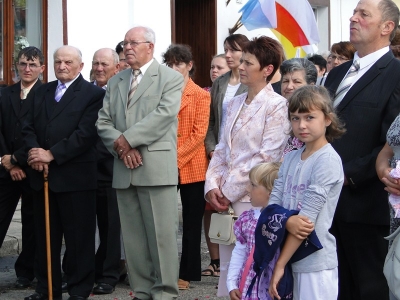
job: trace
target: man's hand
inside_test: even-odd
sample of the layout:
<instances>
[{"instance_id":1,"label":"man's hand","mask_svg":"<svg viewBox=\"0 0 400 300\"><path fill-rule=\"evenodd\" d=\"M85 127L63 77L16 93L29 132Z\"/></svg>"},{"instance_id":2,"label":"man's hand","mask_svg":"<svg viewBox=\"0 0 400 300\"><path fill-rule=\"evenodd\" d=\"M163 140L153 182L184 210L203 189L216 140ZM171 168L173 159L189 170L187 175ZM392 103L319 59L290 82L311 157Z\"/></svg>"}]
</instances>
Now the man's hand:
<instances>
[{"instance_id":1,"label":"man's hand","mask_svg":"<svg viewBox=\"0 0 400 300\"><path fill-rule=\"evenodd\" d=\"M122 133L119 138L114 141L114 145L113 148L117 153L120 159L124 159L127 154L132 148Z\"/></svg>"},{"instance_id":2,"label":"man's hand","mask_svg":"<svg viewBox=\"0 0 400 300\"><path fill-rule=\"evenodd\" d=\"M127 152L127 155L123 158L125 166L130 169L133 169L143 165L142 158L140 153L135 147Z\"/></svg>"},{"instance_id":3,"label":"man's hand","mask_svg":"<svg viewBox=\"0 0 400 300\"><path fill-rule=\"evenodd\" d=\"M286 229L293 235L297 238L302 240L306 239L309 234L314 230L314 224L305 216L299 215L290 216L286 223Z\"/></svg>"},{"instance_id":4,"label":"man's hand","mask_svg":"<svg viewBox=\"0 0 400 300\"><path fill-rule=\"evenodd\" d=\"M14 166L10 171L10 175L12 180L15 181L20 181L26 178L26 175L24 171L18 166Z\"/></svg>"},{"instance_id":5,"label":"man's hand","mask_svg":"<svg viewBox=\"0 0 400 300\"><path fill-rule=\"evenodd\" d=\"M9 155L4 155L1 159L1 163L6 170L9 171L15 166L11 164L11 155L7 154Z\"/></svg>"},{"instance_id":6,"label":"man's hand","mask_svg":"<svg viewBox=\"0 0 400 300\"><path fill-rule=\"evenodd\" d=\"M46 163L36 162L38 163L33 163L29 166L33 167L31 168L37 171L41 172L43 171L46 176L47 176L49 172L48 168L48 164Z\"/></svg>"},{"instance_id":7,"label":"man's hand","mask_svg":"<svg viewBox=\"0 0 400 300\"><path fill-rule=\"evenodd\" d=\"M31 166L32 164L39 163L43 163L47 164L51 162L54 158L50 150L45 150L41 148L32 148L28 153L28 157L27 164Z\"/></svg>"},{"instance_id":8,"label":"man's hand","mask_svg":"<svg viewBox=\"0 0 400 300\"><path fill-rule=\"evenodd\" d=\"M206 193L205 197L209 203L213 206L213 208L219 212L222 212L228 210L230 202L222 193L218 188L216 188L211 190Z\"/></svg>"},{"instance_id":9,"label":"man's hand","mask_svg":"<svg viewBox=\"0 0 400 300\"><path fill-rule=\"evenodd\" d=\"M230 290L229 295L231 300L240 300L241 298L241 294L239 290L240 289L235 289L231 291Z\"/></svg>"}]
</instances>

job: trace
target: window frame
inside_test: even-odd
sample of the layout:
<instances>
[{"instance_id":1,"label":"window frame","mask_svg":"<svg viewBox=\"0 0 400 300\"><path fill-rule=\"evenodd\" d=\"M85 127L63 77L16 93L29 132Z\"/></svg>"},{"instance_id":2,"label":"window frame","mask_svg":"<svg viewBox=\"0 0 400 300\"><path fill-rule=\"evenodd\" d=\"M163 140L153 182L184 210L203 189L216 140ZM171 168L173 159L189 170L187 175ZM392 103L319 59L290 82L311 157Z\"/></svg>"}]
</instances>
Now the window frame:
<instances>
[{"instance_id":1,"label":"window frame","mask_svg":"<svg viewBox=\"0 0 400 300\"><path fill-rule=\"evenodd\" d=\"M3 0L3 35L2 39L3 47L3 80L0 80L0 85L10 85L14 84L12 70L12 58L14 47L14 10L15 0ZM44 56L44 65L46 65L45 71L43 73L43 81L47 83L48 77L47 67L48 41L47 36L48 28L47 24L48 14L48 0L41 0L42 12L42 26L41 30L42 40L42 48L41 50Z\"/></svg>"}]
</instances>

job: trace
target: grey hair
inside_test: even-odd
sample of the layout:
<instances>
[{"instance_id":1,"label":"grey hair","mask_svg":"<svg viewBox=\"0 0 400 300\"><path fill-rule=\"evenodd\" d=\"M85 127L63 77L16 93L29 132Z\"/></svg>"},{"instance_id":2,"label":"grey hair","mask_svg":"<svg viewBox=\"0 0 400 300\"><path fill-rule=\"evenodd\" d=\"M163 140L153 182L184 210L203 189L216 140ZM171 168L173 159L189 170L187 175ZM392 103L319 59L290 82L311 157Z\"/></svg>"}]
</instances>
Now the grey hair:
<instances>
[{"instance_id":1,"label":"grey hair","mask_svg":"<svg viewBox=\"0 0 400 300\"><path fill-rule=\"evenodd\" d=\"M110 48L113 58L114 62L114 64L118 64L119 62L119 57L118 53L114 50Z\"/></svg>"},{"instance_id":2,"label":"grey hair","mask_svg":"<svg viewBox=\"0 0 400 300\"><path fill-rule=\"evenodd\" d=\"M119 63L119 57L118 53L114 50L110 48L100 48L102 49L98 49L95 53L94 52L93 59L94 57L99 51L104 50L108 50L112 56L113 60L113 62L115 65Z\"/></svg>"},{"instance_id":3,"label":"grey hair","mask_svg":"<svg viewBox=\"0 0 400 300\"><path fill-rule=\"evenodd\" d=\"M151 28L144 26L137 26L144 29L144 34L143 34L146 41L151 42L153 44L155 44L155 33Z\"/></svg>"},{"instance_id":4,"label":"grey hair","mask_svg":"<svg viewBox=\"0 0 400 300\"><path fill-rule=\"evenodd\" d=\"M282 79L285 74L294 72L295 71L299 71L304 70L305 74L305 77L307 84L315 84L317 80L317 70L314 64L307 59L305 58L291 58L293 59L286 60L281 64L280 68L280 72L282 76Z\"/></svg>"},{"instance_id":5,"label":"grey hair","mask_svg":"<svg viewBox=\"0 0 400 300\"><path fill-rule=\"evenodd\" d=\"M395 36L396 32L396 29L399 24L399 16L400 14L399 9L395 3L391 0L381 0L378 5L378 7L381 13L382 17L382 22L391 21L395 22L394 23L394 28L389 37L389 41L392 41Z\"/></svg>"},{"instance_id":6,"label":"grey hair","mask_svg":"<svg viewBox=\"0 0 400 300\"><path fill-rule=\"evenodd\" d=\"M54 60L56 58L56 54L61 48L68 47L73 49L77 52L76 53L78 56L79 63L82 63L82 52L76 47L68 45L63 45L65 46L62 46L56 49L53 54L53 58Z\"/></svg>"}]
</instances>

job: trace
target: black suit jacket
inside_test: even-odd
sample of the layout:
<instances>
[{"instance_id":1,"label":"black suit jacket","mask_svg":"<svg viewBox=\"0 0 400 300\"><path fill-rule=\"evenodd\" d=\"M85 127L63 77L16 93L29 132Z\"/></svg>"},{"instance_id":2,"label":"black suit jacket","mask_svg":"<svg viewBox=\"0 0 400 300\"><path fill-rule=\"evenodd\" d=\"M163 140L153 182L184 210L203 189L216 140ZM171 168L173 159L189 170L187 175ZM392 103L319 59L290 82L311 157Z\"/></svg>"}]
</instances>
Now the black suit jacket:
<instances>
[{"instance_id":1,"label":"black suit jacket","mask_svg":"<svg viewBox=\"0 0 400 300\"><path fill-rule=\"evenodd\" d=\"M65 92L59 103L55 104L54 96L58 82L54 81L43 85L34 92L30 110L22 131L26 150L37 147L50 150L54 158L49 167L49 188L55 192L67 192L97 189L96 162L96 142L98 138L95 126L98 112L102 105L102 101L105 91L83 79L82 74L78 77ZM37 191L43 188L43 173L32 170L30 175L32 188Z\"/></svg>"},{"instance_id":2,"label":"black suit jacket","mask_svg":"<svg viewBox=\"0 0 400 300\"><path fill-rule=\"evenodd\" d=\"M342 158L344 173L351 186L344 186L337 207L335 217L346 222L351 222L386 225L389 223L389 216L386 192L376 173L375 166L376 158L386 141L386 134L388 129L400 110L400 61L395 58L390 50L382 57L352 86L336 109L339 117L345 122L347 131L343 137L333 142L332 145ZM325 86L333 96L352 63L352 60L331 70L326 81Z\"/></svg>"},{"instance_id":3,"label":"black suit jacket","mask_svg":"<svg viewBox=\"0 0 400 300\"><path fill-rule=\"evenodd\" d=\"M100 181L106 181L112 183L113 173L114 157L107 149L102 141L100 137L99 136L97 143L96 142L97 156L97 179ZM94 84L94 80L90 83Z\"/></svg>"},{"instance_id":4,"label":"black suit jacket","mask_svg":"<svg viewBox=\"0 0 400 300\"><path fill-rule=\"evenodd\" d=\"M7 154L14 154L21 167L26 167L27 156L24 149L21 133L23 123L27 116L30 105L30 101L32 101L33 91L42 84L40 80L38 80L31 89L27 97L23 102L22 106L20 105L21 97L20 99L21 83L19 82L13 85L3 89L0 99L0 157ZM7 172L4 168L0 168L0 178L10 178L9 172Z\"/></svg>"}]
</instances>

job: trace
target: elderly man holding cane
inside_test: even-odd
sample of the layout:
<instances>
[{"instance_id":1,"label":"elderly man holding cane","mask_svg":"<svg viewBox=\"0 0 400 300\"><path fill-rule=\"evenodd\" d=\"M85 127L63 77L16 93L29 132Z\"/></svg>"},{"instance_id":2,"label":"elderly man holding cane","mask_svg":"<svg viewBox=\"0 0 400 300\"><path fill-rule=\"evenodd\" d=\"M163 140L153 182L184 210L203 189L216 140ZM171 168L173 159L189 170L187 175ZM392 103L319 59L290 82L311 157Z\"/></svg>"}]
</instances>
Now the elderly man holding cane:
<instances>
[{"instance_id":1,"label":"elderly man holding cane","mask_svg":"<svg viewBox=\"0 0 400 300\"><path fill-rule=\"evenodd\" d=\"M95 124L104 94L104 90L84 80L80 72L83 68L82 55L79 49L71 46L61 46L54 54L54 69L57 80L41 86L35 92L28 117L23 130L24 141L28 157L28 163L32 168L30 172L35 214L35 229L37 249L35 263L35 275L38 280L35 293L25 298L25 300L48 300L48 286L47 282L45 229L43 176L42 171L48 174L50 227L53 281L52 288L55 299L61 299L61 272L60 255L62 238L64 234L68 257L67 271L69 275L68 284L69 300L87 299L93 287L95 270L94 250L95 238L96 169L96 145L97 136Z\"/></svg>"}]
</instances>

